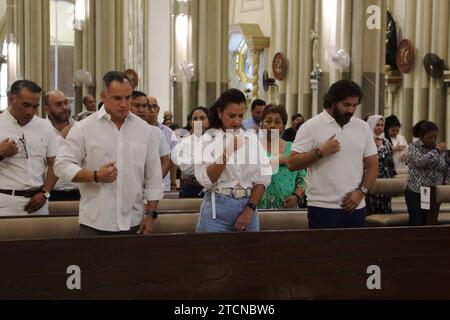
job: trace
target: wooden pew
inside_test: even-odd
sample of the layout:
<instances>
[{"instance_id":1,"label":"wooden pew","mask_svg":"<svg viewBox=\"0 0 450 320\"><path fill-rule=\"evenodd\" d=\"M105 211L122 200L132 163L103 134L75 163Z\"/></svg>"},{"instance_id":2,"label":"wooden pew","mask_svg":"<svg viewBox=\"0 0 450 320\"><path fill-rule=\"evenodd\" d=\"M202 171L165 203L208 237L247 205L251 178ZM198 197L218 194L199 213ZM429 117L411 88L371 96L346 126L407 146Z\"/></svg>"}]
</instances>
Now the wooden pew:
<instances>
[{"instance_id":1,"label":"wooden pew","mask_svg":"<svg viewBox=\"0 0 450 320\"><path fill-rule=\"evenodd\" d=\"M450 291L446 284L450 282L450 226L434 226L430 227L415 227L330 230L264 231L259 233L241 232L221 234L203 234L157 235L149 237L127 236L99 238L11 241L0 241L0 299L223 299L227 300L244 299L450 299ZM81 269L81 290L68 290L66 284L70 275L66 270L74 264ZM367 283L373 272L367 270L373 264L380 268L381 290L368 290Z\"/></svg>"},{"instance_id":2,"label":"wooden pew","mask_svg":"<svg viewBox=\"0 0 450 320\"><path fill-rule=\"evenodd\" d=\"M442 214L442 207L439 211L439 207L446 203L450 203L450 185L441 185L437 186L431 187L431 193L430 209L427 215L427 225L446 224L450 224L450 213L446 212Z\"/></svg>"},{"instance_id":3,"label":"wooden pew","mask_svg":"<svg viewBox=\"0 0 450 320\"><path fill-rule=\"evenodd\" d=\"M182 199L163 199L159 202L158 211L199 211L202 202L202 198L184 198ZM79 209L79 201L50 201L49 204L49 211L50 215L78 215Z\"/></svg>"},{"instance_id":4,"label":"wooden pew","mask_svg":"<svg viewBox=\"0 0 450 320\"><path fill-rule=\"evenodd\" d=\"M60 238L77 237L79 231L78 220L78 216L70 215L60 216L39 216L17 217L0 217L0 239L18 240L19 239L43 239ZM308 223L306 211L265 211L260 213L260 226L261 230L283 230L304 229L308 229ZM162 212L159 216L154 225L154 234L184 233L195 233L197 223L199 215L199 212L181 213L166 213Z\"/></svg>"},{"instance_id":5,"label":"wooden pew","mask_svg":"<svg viewBox=\"0 0 450 320\"><path fill-rule=\"evenodd\" d=\"M409 217L407 212L406 203L405 205L405 212L397 213L384 214L380 213L372 213L366 217L367 226L371 227L384 226L404 226L408 225L409 221ZM392 196L403 196L405 188L406 182L406 178L377 178L373 186L370 191L370 194L376 195L379 194L384 194Z\"/></svg>"}]
</instances>

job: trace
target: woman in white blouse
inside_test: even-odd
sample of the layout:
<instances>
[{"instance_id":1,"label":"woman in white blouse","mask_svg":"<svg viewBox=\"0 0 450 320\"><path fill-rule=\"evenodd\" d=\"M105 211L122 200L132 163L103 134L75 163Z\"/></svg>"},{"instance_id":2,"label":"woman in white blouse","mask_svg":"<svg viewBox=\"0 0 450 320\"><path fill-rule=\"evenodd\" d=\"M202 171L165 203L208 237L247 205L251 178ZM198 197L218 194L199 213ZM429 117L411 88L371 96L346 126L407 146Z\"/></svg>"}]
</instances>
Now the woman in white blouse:
<instances>
[{"instance_id":1,"label":"woman in white blouse","mask_svg":"<svg viewBox=\"0 0 450 320\"><path fill-rule=\"evenodd\" d=\"M195 175L197 180L207 191L203 199L199 221L197 227L197 232L255 231L259 231L259 221L256 208L265 191L266 187L270 184L272 171L265 150L260 144L257 135L251 132L245 132L241 127L246 110L246 99L244 94L236 89L230 89L223 92L219 98L210 109L210 128L203 137L203 149L201 161L196 160L195 169Z\"/></svg>"},{"instance_id":2,"label":"woman in white blouse","mask_svg":"<svg viewBox=\"0 0 450 320\"><path fill-rule=\"evenodd\" d=\"M401 125L399 119L395 115L391 115L385 119L385 130L384 128L385 138L391 143L393 152L393 156L396 170L402 169L406 169L406 155L408 144L404 136L399 133Z\"/></svg>"}]
</instances>

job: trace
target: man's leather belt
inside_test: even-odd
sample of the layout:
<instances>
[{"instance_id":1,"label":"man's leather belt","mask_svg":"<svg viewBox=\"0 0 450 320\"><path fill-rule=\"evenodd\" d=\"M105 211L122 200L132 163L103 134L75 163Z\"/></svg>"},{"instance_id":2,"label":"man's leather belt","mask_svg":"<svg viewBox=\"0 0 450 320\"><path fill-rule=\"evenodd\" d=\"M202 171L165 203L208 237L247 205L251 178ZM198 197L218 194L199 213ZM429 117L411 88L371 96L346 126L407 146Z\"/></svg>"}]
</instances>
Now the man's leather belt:
<instances>
[{"instance_id":1,"label":"man's leather belt","mask_svg":"<svg viewBox=\"0 0 450 320\"><path fill-rule=\"evenodd\" d=\"M4 190L0 189L0 193L1 193L14 196L20 196L30 198L34 196L36 194L40 192L40 189L22 190Z\"/></svg>"}]
</instances>

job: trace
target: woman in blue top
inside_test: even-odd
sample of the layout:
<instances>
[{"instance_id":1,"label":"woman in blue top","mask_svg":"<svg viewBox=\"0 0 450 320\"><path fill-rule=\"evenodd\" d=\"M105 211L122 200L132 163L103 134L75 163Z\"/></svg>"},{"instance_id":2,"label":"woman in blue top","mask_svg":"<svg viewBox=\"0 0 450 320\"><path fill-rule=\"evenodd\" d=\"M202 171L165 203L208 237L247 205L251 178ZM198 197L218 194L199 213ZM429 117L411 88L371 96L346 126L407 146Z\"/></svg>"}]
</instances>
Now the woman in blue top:
<instances>
[{"instance_id":1,"label":"woman in blue top","mask_svg":"<svg viewBox=\"0 0 450 320\"><path fill-rule=\"evenodd\" d=\"M285 128L287 121L287 114L284 106L277 106L269 104L264 110L261 117L262 122L260 134L261 145L266 149L269 159L271 159L274 175L272 176L271 183L266 190L263 197L260 202L258 207L262 209L297 208L301 205L305 189L306 169L292 172L288 170L287 164L291 149L292 142L283 141L280 137Z\"/></svg>"}]
</instances>

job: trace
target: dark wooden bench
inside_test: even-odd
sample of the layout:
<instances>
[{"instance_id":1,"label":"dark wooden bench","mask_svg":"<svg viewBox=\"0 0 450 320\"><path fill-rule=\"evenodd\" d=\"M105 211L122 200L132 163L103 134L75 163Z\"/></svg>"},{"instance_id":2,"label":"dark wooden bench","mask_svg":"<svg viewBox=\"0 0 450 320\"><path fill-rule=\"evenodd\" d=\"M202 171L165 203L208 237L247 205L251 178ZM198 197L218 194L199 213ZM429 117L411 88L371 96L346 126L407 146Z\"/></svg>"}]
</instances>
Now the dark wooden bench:
<instances>
[{"instance_id":1,"label":"dark wooden bench","mask_svg":"<svg viewBox=\"0 0 450 320\"><path fill-rule=\"evenodd\" d=\"M0 241L0 299L223 299L227 300L238 299L450 299L450 292L447 285L450 281L450 226L432 226L428 227L414 227L331 230L273 231L250 233L161 235L146 237L128 236L100 238L11 241ZM68 279L67 268L72 265L80 266L81 272L81 290L69 290L66 285ZM367 279L373 274L367 273L368 267L374 265L380 268L380 290L368 290Z\"/></svg>"}]
</instances>

